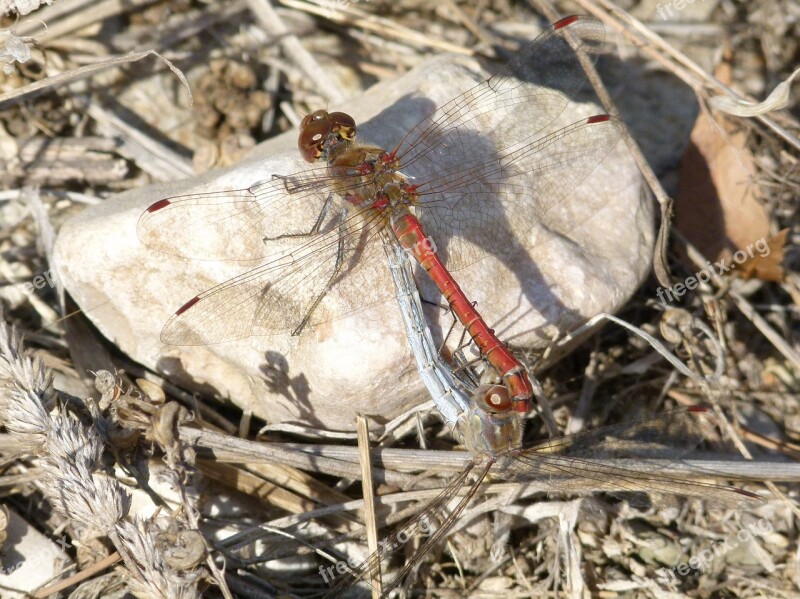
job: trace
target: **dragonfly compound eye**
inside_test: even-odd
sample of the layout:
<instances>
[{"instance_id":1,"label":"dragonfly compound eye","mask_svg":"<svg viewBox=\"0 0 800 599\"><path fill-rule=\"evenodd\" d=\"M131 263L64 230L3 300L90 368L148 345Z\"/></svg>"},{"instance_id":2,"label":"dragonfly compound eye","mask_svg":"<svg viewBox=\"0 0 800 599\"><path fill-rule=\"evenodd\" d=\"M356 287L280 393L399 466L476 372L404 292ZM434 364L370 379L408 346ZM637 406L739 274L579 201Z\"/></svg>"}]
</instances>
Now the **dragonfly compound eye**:
<instances>
[{"instance_id":1,"label":"dragonfly compound eye","mask_svg":"<svg viewBox=\"0 0 800 599\"><path fill-rule=\"evenodd\" d=\"M354 119L348 114L341 112L334 112L327 115L333 124L333 132L337 133L342 139L350 141L355 137L356 127Z\"/></svg>"},{"instance_id":2,"label":"dragonfly compound eye","mask_svg":"<svg viewBox=\"0 0 800 599\"><path fill-rule=\"evenodd\" d=\"M314 162L319 159L323 152L323 147L332 129L332 122L326 118L310 119L318 113L314 113L305 117L301 126L298 142L298 146L303 157L308 162Z\"/></svg>"},{"instance_id":3,"label":"dragonfly compound eye","mask_svg":"<svg viewBox=\"0 0 800 599\"><path fill-rule=\"evenodd\" d=\"M333 147L343 141L347 142L352 141L355 136L356 128L354 119L348 114L341 112L328 113L323 110L319 110L304 117L301 123L298 145L304 159L308 162L316 162L326 150L326 143L328 148Z\"/></svg>"},{"instance_id":4,"label":"dragonfly compound eye","mask_svg":"<svg viewBox=\"0 0 800 599\"><path fill-rule=\"evenodd\" d=\"M479 388L476 394L481 403L481 407L485 410L497 413L506 412L512 409L512 402L507 387L500 385L484 385Z\"/></svg>"},{"instance_id":5,"label":"dragonfly compound eye","mask_svg":"<svg viewBox=\"0 0 800 599\"><path fill-rule=\"evenodd\" d=\"M305 116L302 120L299 127L301 131L307 127L312 121L327 120L329 115L325 110L318 110Z\"/></svg>"}]
</instances>

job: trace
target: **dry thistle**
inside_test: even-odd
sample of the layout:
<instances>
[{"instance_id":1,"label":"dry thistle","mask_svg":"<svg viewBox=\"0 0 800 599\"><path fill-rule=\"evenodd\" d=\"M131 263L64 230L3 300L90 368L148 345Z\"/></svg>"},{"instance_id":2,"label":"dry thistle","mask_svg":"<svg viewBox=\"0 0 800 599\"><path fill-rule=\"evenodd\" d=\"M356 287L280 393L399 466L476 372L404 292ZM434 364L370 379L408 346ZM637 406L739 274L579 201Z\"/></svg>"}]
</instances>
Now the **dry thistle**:
<instances>
[{"instance_id":1,"label":"dry thistle","mask_svg":"<svg viewBox=\"0 0 800 599\"><path fill-rule=\"evenodd\" d=\"M41 456L40 465L44 473L41 479L41 489L56 511L89 530L108 536L122 557L128 573L130 590L136 597L170 599L200 597L198 585L206 572L196 569L199 560L177 562L164 553L165 545L160 536L164 531L152 522L137 520L131 522L126 519L130 506L130 496L117 480L99 471L104 447L97 429L85 424L56 400L51 374L40 360L34 360L23 353L22 339L15 329L0 320L0 416L8 431L23 449ZM195 544L199 539L191 537Z\"/></svg>"}]
</instances>

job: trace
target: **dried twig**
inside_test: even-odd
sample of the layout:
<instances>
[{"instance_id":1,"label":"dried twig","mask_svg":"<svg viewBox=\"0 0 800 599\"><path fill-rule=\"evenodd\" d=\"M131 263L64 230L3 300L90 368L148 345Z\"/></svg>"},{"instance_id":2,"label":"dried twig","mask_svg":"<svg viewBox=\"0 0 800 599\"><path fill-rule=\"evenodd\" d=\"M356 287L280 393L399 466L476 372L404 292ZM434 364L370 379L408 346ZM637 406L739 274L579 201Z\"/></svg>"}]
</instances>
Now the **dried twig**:
<instances>
[{"instance_id":1,"label":"dried twig","mask_svg":"<svg viewBox=\"0 0 800 599\"><path fill-rule=\"evenodd\" d=\"M191 90L182 72L169 61L154 50L148 50L105 60L97 63L76 68L69 71L48 77L30 84L26 86L0 95L0 110L9 108L37 95L93 76L105 70L140 60L152 55L162 59L183 84L191 100Z\"/></svg>"},{"instance_id":2,"label":"dried twig","mask_svg":"<svg viewBox=\"0 0 800 599\"><path fill-rule=\"evenodd\" d=\"M361 467L362 471L362 488L365 506L365 524L367 532L368 551L371 554L378 550L378 540L374 499L375 499L372 475L372 463L369 448L369 434L367 420L359 414L357 421ZM373 599L379 599L381 592L381 574L379 570L371 573L372 577L371 583Z\"/></svg>"},{"instance_id":3,"label":"dried twig","mask_svg":"<svg viewBox=\"0 0 800 599\"><path fill-rule=\"evenodd\" d=\"M277 37L280 44L286 54L297 63L319 90L331 101L342 101L345 96L334 81L329 77L328 72L320 66L311 54L307 52L300 41L285 25L268 0L248 0L249 7L261 25L271 35Z\"/></svg>"},{"instance_id":4,"label":"dried twig","mask_svg":"<svg viewBox=\"0 0 800 599\"><path fill-rule=\"evenodd\" d=\"M740 95L703 69L695 62L669 44L649 28L628 13L606 0L575 0L579 5L595 16L631 38L642 50L655 58L694 89L698 89L704 84L720 94L726 95L737 101L756 102L752 97ZM800 150L800 139L782 126L766 114L760 114L755 117L797 150ZM669 57L673 62L663 60L665 56ZM598 8L599 4L603 9Z\"/></svg>"}]
</instances>

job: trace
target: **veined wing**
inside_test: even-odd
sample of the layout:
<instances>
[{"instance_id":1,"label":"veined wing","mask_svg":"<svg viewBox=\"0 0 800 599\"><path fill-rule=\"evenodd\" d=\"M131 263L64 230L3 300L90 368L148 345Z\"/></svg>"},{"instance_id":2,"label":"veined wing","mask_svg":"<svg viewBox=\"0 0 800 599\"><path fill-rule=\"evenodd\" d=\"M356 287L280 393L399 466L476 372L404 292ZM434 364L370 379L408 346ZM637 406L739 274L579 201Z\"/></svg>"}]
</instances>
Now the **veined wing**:
<instances>
[{"instance_id":1,"label":"veined wing","mask_svg":"<svg viewBox=\"0 0 800 599\"><path fill-rule=\"evenodd\" d=\"M667 412L643 420L603 427L556 439L533 447L510 452L507 474L515 480L544 480L556 492L585 494L587 488L617 494L624 494L628 500L635 500L635 494L650 496L650 502L658 503L660 498L666 495L701 499L716 506L731 508L755 508L763 501L756 495L736 487L700 482L659 473L657 467L641 460L657 459L669 462L677 461L695 448L704 438L703 427L713 425L716 417L707 409L698 407ZM639 464L620 465L626 459Z\"/></svg>"},{"instance_id":2,"label":"veined wing","mask_svg":"<svg viewBox=\"0 0 800 599\"><path fill-rule=\"evenodd\" d=\"M507 456L498 458L498 468L492 471L502 477L520 481L533 480L547 482L552 491L585 494L587 486L599 491L625 494L629 501L631 494L647 494L656 498L666 495L695 497L717 506L728 508L755 508L764 501L758 496L738 488L704 483L662 475L653 469L624 468L603 464L601 460L624 458L659 458L676 459L695 447L703 438L702 425L715 423L713 414L705 408L691 408L663 413L653 418L599 428L573 435L569 435L525 449L510 452ZM396 548L403 544L397 541L418 534L422 520L440 512L465 484L470 470L476 468L479 463L472 463L418 516L390 536L381 549L370 555L353 573L354 578L365 579L389 553L384 547ZM483 462L476 481L443 524L426 539L412 560L405 564L396 578L384 587L381 597L385 597L400 584L421 557L440 541L477 492L494 462ZM337 597L353 583L351 577L339 582L328 597ZM500 473L501 464L506 470Z\"/></svg>"},{"instance_id":3,"label":"veined wing","mask_svg":"<svg viewBox=\"0 0 800 599\"><path fill-rule=\"evenodd\" d=\"M151 204L141 216L137 224L137 233L143 244L162 253L200 260L231 260L248 261L262 259L275 251L271 244L265 242L282 236L306 233L311 230L327 202L328 214L338 214L344 206L344 201L334 190L346 191L359 180L359 175L332 177L326 167L318 167L286 176L277 176L244 189L204 191L163 199Z\"/></svg>"},{"instance_id":4,"label":"veined wing","mask_svg":"<svg viewBox=\"0 0 800 599\"><path fill-rule=\"evenodd\" d=\"M578 55L592 60L602 53L605 34L602 24L591 17L573 16L562 19L520 49L498 73L445 104L411 130L396 147L401 169L417 187L422 200L419 217L449 270L459 270L491 254L503 260L519 254L532 227L543 215L576 188L608 154L619 139L619 123L602 114L554 131L547 130L563 112L569 102L592 91Z\"/></svg>"},{"instance_id":5,"label":"veined wing","mask_svg":"<svg viewBox=\"0 0 800 599\"><path fill-rule=\"evenodd\" d=\"M591 59L602 51L605 34L602 24L594 18L583 16L571 16L560 20L540 35L527 43L494 75L444 104L409 131L396 147L395 151L404 169L412 167L433 175L442 155L455 151L467 152L475 141L486 140L496 149L514 145L534 135L551 123L561 114L573 95L588 84L575 48ZM494 122L497 116L513 115L513 119L507 119L510 126L499 129L487 128L485 120ZM424 161L425 166L415 164Z\"/></svg>"},{"instance_id":6,"label":"veined wing","mask_svg":"<svg viewBox=\"0 0 800 599\"><path fill-rule=\"evenodd\" d=\"M608 115L595 115L534 140L527 140L505 148L495 154L476 154L456 149L441 160L435 175L429 179L421 178L417 190L421 197L420 219L429 235L436 241L439 252L450 270L459 270L491 254L501 258L508 258L518 253L520 246L512 242L525 240L528 231L583 181L605 158L619 140L620 124ZM598 203L606 200L598 194Z\"/></svg>"},{"instance_id":7,"label":"veined wing","mask_svg":"<svg viewBox=\"0 0 800 599\"><path fill-rule=\"evenodd\" d=\"M197 295L178 309L165 325L161 335L162 342L172 345L208 345L256 336L297 330L302 325L312 326L352 312L368 304L391 295L391 287L380 285L381 276L386 276L379 233L384 224L379 214L368 208L351 214L344 220L322 233L285 251L278 257ZM335 315L316 305L324 294L326 303L335 306Z\"/></svg>"},{"instance_id":8,"label":"veined wing","mask_svg":"<svg viewBox=\"0 0 800 599\"><path fill-rule=\"evenodd\" d=\"M439 519L445 507L464 487L470 474L479 464L473 461L469 463L461 473L448 484L446 488L427 505L425 509L406 524L395 531L386 539L380 542L380 548L371 554L347 576L340 579L324 598L334 599L350 588L360 580L368 580L377 573L381 562L401 548L409 539L417 536L431 526L431 521ZM487 461L481 464L476 478L465 495L432 533L428 535L415 554L414 559L407 562L393 581L383 585L381 598L387 597L402 581L411 570L445 535L473 498L494 463L493 461Z\"/></svg>"}]
</instances>

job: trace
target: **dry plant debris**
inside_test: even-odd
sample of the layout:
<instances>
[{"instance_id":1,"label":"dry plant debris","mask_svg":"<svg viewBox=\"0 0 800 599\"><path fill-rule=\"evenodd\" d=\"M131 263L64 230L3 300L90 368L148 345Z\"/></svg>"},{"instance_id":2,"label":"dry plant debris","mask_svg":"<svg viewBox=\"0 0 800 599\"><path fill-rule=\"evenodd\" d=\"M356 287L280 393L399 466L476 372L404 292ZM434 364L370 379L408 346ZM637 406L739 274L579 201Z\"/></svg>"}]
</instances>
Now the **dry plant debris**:
<instances>
[{"instance_id":1,"label":"dry plant debris","mask_svg":"<svg viewBox=\"0 0 800 599\"><path fill-rule=\"evenodd\" d=\"M227 166L240 160L256 143L250 132L260 126L267 110L272 107L271 96L265 91L257 89L258 79L253 69L247 65L227 60L216 60L211 63L209 71L203 74L198 83L198 91L194 114L197 125L196 132L200 138L198 148L194 156L194 167L199 172L204 172L215 166Z\"/></svg>"},{"instance_id":2,"label":"dry plant debris","mask_svg":"<svg viewBox=\"0 0 800 599\"><path fill-rule=\"evenodd\" d=\"M79 317L60 299L48 268L42 224L57 226L87 202L102 201L114 192L189 172L235 161L243 149L295 125L300 116L382 78L394 77L436 51L488 52L493 42L529 36L545 2L303 1L161 2L59 1L47 7L34 0L3 3L0 91L0 296L6 320L26 332L27 354L10 326L0 326L0 401L3 498L40 530L69 534L81 572L65 572L69 597L178 597L211 596L309 596L325 588L317 567L363 551L359 531L359 470L352 457L330 457L355 442L309 429L273 427L255 436L247 416L165 385L167 397L126 380L140 370L89 331L79 335L56 315ZM796 597L800 592L796 458L800 453L800 332L798 106L791 83L800 55L800 10L794 0L663 2L584 0L555 4L560 14L585 10L603 19L609 32L622 31L673 86L688 84L707 108L700 117L748 166L717 165L705 154L653 174L660 201L679 194L677 182L712 171L711 188L724 204L726 223L768 242L770 263L740 267L756 274L748 279L711 276L663 305L653 279L618 315L667 343L695 372L708 373L718 350L689 323L702 320L723 349L723 375L713 385L675 373L641 338L609 326L540 376L560 427L573 429L671 405L712 402L729 415L743 455L785 461L784 466L752 472L737 483L756 491L773 479L770 501L756 513L718 512L692 503L641 509L603 496L565 502L489 493L413 574L411 583L434 596L572 596L639 597ZM414 461L376 462L373 472L385 523L401 522L422 507L419 502L448 480L459 466L441 466L454 452L425 457L454 444L430 411L414 414L372 434L381 448L421 449ZM718 257L712 246L675 239L666 254L675 282L685 282ZM321 456L309 463L290 463L291 451L270 458L236 450L237 432L265 447L314 439ZM732 104L753 107L750 117L720 117L711 98L728 94L714 77L723 39L730 44ZM97 62L155 49L186 74L198 97L194 113L173 73L152 58L98 70ZM141 468L161 460L171 494L154 492ZM19 189L37 185L46 214L36 223ZM143 494L160 503L160 512L131 516L131 497ZM785 81L786 109L757 104ZM732 547L699 568L688 561L719 545ZM712 199L696 189L680 193L691 205ZM98 381L72 358L78 352L88 355ZM415 540L389 565L388 578L414 549ZM758 532L735 546L724 545L744 530ZM732 197L746 189L748 212ZM544 433L533 420L527 432L531 438ZM629 68L640 68L643 59L627 57ZM716 245L731 234L715 228ZM197 438L220 441L212 450Z\"/></svg>"},{"instance_id":3,"label":"dry plant debris","mask_svg":"<svg viewBox=\"0 0 800 599\"><path fill-rule=\"evenodd\" d=\"M52 385L52 373L40 361L24 355L21 336L4 322L0 326L0 382L3 388L3 403L0 411L4 425L21 455L36 455L42 473L37 484L53 510L81 531L80 541L88 541L99 536L110 539L126 564L130 592L139 597L189 598L199 596L198 585L204 573L195 569L199 560L190 563L174 557L177 543L164 542L165 530L172 537L186 534L191 531L174 532L179 521L172 519L164 530L157 520L127 519L130 508L130 495L115 478L102 468L104 445L99 429L84 423L81 416L59 401ZM96 406L97 425L103 421Z\"/></svg>"}]
</instances>

